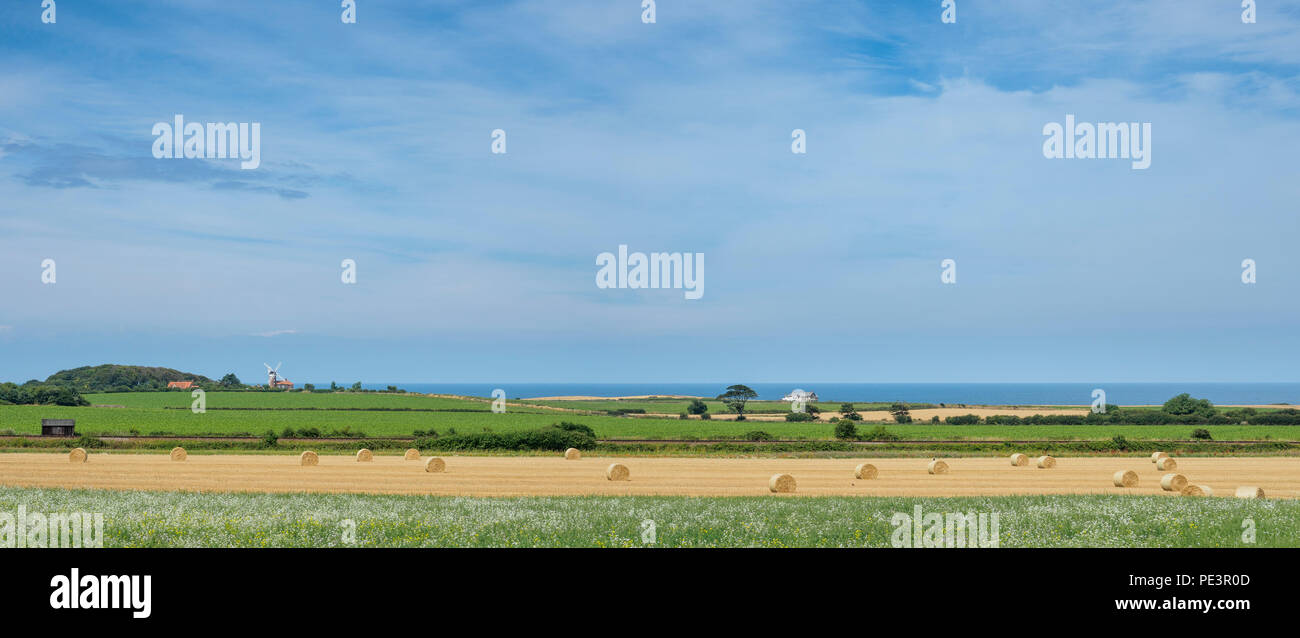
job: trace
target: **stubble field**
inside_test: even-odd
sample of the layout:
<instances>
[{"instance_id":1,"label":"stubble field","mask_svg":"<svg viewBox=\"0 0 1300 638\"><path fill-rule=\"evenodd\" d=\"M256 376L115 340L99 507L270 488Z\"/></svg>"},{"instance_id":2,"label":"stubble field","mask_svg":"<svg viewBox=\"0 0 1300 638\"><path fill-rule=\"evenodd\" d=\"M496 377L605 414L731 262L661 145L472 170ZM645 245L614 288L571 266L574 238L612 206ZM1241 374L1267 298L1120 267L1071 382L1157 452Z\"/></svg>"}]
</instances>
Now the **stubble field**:
<instances>
[{"instance_id":1,"label":"stubble field","mask_svg":"<svg viewBox=\"0 0 1300 638\"><path fill-rule=\"evenodd\" d=\"M284 455L193 455L183 462L173 462L164 454L91 454L88 463L70 463L64 453L18 453L0 455L0 486L148 490L418 494L457 496L652 496L770 496L766 480L775 473L790 473L799 484L794 496L888 496L927 497L1080 494L1147 495L1189 500L1161 490L1159 483L1165 473L1143 458L1060 458L1056 468L1014 467L1002 458L953 458L947 474L929 475L926 459L904 458L876 459L601 457L567 460L557 457L445 456L446 472L425 473L423 462L379 455L371 462L358 462L351 456L321 456L319 466L301 466L297 457ZM1179 458L1177 471L1193 484L1210 486L1217 496L1231 496L1239 485L1263 487L1268 497L1292 499L1300 495L1300 458L1205 458ZM1140 477L1136 488L1118 488L1110 480L1116 470L1134 470ZM628 466L632 475L629 481L607 481L603 470L615 462ZM855 479L854 467L864 461L879 468L878 479Z\"/></svg>"}]
</instances>

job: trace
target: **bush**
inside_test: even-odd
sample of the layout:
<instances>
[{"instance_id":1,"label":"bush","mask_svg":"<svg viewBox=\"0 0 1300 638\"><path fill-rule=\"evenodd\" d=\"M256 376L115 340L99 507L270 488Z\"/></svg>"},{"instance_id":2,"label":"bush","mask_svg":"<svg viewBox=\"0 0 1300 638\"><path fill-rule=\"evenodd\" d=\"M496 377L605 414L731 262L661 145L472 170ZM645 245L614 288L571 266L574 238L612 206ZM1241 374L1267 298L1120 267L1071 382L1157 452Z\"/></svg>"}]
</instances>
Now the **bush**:
<instances>
[{"instance_id":1,"label":"bush","mask_svg":"<svg viewBox=\"0 0 1300 638\"><path fill-rule=\"evenodd\" d=\"M1212 440L1212 436L1208 430L1203 428L1195 428L1191 434L1191 438L1195 439L1206 440Z\"/></svg>"},{"instance_id":2,"label":"bush","mask_svg":"<svg viewBox=\"0 0 1300 638\"><path fill-rule=\"evenodd\" d=\"M711 414L706 412L699 415L702 420L711 420Z\"/></svg>"},{"instance_id":3,"label":"bush","mask_svg":"<svg viewBox=\"0 0 1300 638\"><path fill-rule=\"evenodd\" d=\"M1163 405L1162 410L1167 413L1175 415L1190 415L1194 414L1204 417L1212 416L1216 412L1211 402L1205 399L1195 399L1187 393L1183 393L1172 398Z\"/></svg>"},{"instance_id":4,"label":"bush","mask_svg":"<svg viewBox=\"0 0 1300 638\"><path fill-rule=\"evenodd\" d=\"M744 421L747 419L746 418L743 413L739 413L736 418L735 421Z\"/></svg>"},{"instance_id":5,"label":"bush","mask_svg":"<svg viewBox=\"0 0 1300 638\"><path fill-rule=\"evenodd\" d=\"M952 416L945 419L945 423L952 425L974 425L980 423L980 417L974 414L968 414L966 415Z\"/></svg>"},{"instance_id":6,"label":"bush","mask_svg":"<svg viewBox=\"0 0 1300 638\"><path fill-rule=\"evenodd\" d=\"M706 403L699 399L693 399L687 409L687 413L695 415L702 415L706 413L708 409L708 407Z\"/></svg>"},{"instance_id":7,"label":"bush","mask_svg":"<svg viewBox=\"0 0 1300 638\"><path fill-rule=\"evenodd\" d=\"M84 435L82 435L74 441L71 447L75 448L78 447L85 449L97 448L101 448L105 447L105 443L101 439Z\"/></svg>"},{"instance_id":8,"label":"bush","mask_svg":"<svg viewBox=\"0 0 1300 638\"><path fill-rule=\"evenodd\" d=\"M1127 450L1131 447L1125 436L1121 435L1117 435L1112 438L1112 443L1116 449L1123 450Z\"/></svg>"},{"instance_id":9,"label":"bush","mask_svg":"<svg viewBox=\"0 0 1300 638\"><path fill-rule=\"evenodd\" d=\"M890 412L896 422L901 424L904 423L912 423L912 418L910 415L910 409L907 403L900 402L896 402L890 407Z\"/></svg>"},{"instance_id":10,"label":"bush","mask_svg":"<svg viewBox=\"0 0 1300 638\"><path fill-rule=\"evenodd\" d=\"M857 437L856 423L852 420L845 418L838 421L835 426L834 431L835 437L842 440L853 439Z\"/></svg>"},{"instance_id":11,"label":"bush","mask_svg":"<svg viewBox=\"0 0 1300 638\"><path fill-rule=\"evenodd\" d=\"M261 443L263 447L270 448L278 446L278 436L273 431L269 430L263 435Z\"/></svg>"},{"instance_id":12,"label":"bush","mask_svg":"<svg viewBox=\"0 0 1300 638\"><path fill-rule=\"evenodd\" d=\"M814 421L816 417L807 413L792 412L785 414L785 420L788 422L807 422Z\"/></svg>"},{"instance_id":13,"label":"bush","mask_svg":"<svg viewBox=\"0 0 1300 638\"><path fill-rule=\"evenodd\" d=\"M582 433L594 439L596 438L594 430L589 426L582 424L564 421L551 425L565 431Z\"/></svg>"},{"instance_id":14,"label":"bush","mask_svg":"<svg viewBox=\"0 0 1300 638\"><path fill-rule=\"evenodd\" d=\"M679 420L687 420L688 416L687 412L683 411L678 416Z\"/></svg>"},{"instance_id":15,"label":"bush","mask_svg":"<svg viewBox=\"0 0 1300 638\"><path fill-rule=\"evenodd\" d=\"M743 438L748 441L769 441L774 440L773 435L764 431L758 430L748 432L743 435Z\"/></svg>"},{"instance_id":16,"label":"bush","mask_svg":"<svg viewBox=\"0 0 1300 638\"><path fill-rule=\"evenodd\" d=\"M428 437L437 438L439 435L436 430L431 429L429 430L415 430L412 435L418 438L423 437Z\"/></svg>"},{"instance_id":17,"label":"bush","mask_svg":"<svg viewBox=\"0 0 1300 638\"><path fill-rule=\"evenodd\" d=\"M865 434L862 438L872 441L896 441L901 440L901 436L889 431L883 426L877 426Z\"/></svg>"}]
</instances>

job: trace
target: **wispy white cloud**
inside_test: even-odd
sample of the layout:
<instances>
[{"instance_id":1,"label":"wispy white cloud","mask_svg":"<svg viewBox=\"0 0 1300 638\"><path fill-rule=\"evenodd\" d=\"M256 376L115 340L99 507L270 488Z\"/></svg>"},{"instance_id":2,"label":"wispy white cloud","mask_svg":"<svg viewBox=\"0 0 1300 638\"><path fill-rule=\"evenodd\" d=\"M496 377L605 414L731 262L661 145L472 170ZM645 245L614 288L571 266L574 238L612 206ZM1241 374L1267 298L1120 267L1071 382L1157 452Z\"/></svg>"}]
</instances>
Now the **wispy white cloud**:
<instances>
[{"instance_id":1,"label":"wispy white cloud","mask_svg":"<svg viewBox=\"0 0 1300 638\"><path fill-rule=\"evenodd\" d=\"M261 337L266 337L266 338L299 333L296 329L283 329L281 330L276 330L254 333L250 336Z\"/></svg>"}]
</instances>

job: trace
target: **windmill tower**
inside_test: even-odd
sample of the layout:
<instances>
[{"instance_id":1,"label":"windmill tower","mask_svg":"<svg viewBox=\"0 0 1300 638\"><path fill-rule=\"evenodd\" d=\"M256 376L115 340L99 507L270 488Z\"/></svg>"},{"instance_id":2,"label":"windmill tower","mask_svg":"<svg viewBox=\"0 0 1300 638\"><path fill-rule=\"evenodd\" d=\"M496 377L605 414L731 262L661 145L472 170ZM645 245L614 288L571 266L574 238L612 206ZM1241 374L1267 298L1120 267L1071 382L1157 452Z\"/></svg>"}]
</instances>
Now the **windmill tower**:
<instances>
[{"instance_id":1,"label":"windmill tower","mask_svg":"<svg viewBox=\"0 0 1300 638\"><path fill-rule=\"evenodd\" d=\"M283 362L279 362L275 368L272 367L265 363L264 364L268 372L268 387L273 389L277 387L277 382L279 382L278 371Z\"/></svg>"}]
</instances>

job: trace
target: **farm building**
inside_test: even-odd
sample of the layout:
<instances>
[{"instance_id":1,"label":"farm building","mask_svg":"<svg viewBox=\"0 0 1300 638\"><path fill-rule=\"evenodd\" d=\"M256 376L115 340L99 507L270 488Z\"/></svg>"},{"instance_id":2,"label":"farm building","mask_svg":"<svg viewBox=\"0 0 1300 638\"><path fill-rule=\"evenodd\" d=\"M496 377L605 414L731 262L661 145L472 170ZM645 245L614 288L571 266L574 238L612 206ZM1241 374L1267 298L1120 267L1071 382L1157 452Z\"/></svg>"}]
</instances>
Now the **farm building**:
<instances>
[{"instance_id":1,"label":"farm building","mask_svg":"<svg viewBox=\"0 0 1300 638\"><path fill-rule=\"evenodd\" d=\"M195 385L193 381L174 381L168 383L167 388L170 389L192 389Z\"/></svg>"},{"instance_id":2,"label":"farm building","mask_svg":"<svg viewBox=\"0 0 1300 638\"><path fill-rule=\"evenodd\" d=\"M41 436L75 436L75 420L71 419L42 419L42 425Z\"/></svg>"}]
</instances>

